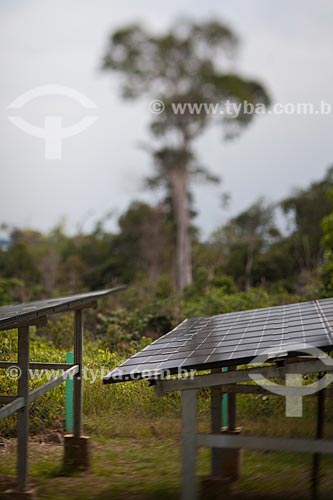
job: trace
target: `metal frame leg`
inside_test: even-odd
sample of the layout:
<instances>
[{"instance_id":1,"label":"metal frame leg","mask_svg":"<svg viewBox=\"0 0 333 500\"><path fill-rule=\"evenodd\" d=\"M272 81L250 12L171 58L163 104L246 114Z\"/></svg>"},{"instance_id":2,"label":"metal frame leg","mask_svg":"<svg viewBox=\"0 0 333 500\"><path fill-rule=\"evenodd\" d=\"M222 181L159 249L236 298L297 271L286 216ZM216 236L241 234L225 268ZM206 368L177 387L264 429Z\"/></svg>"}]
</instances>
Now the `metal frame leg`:
<instances>
[{"instance_id":1,"label":"metal frame leg","mask_svg":"<svg viewBox=\"0 0 333 500\"><path fill-rule=\"evenodd\" d=\"M324 436L324 424L325 402L325 394L323 390L320 390L317 395L317 411L316 434L316 439L322 439ZM317 500L319 497L319 489L320 467L320 459L321 457L319 453L314 453L312 461L312 472L311 495L311 500Z\"/></svg>"},{"instance_id":2,"label":"metal frame leg","mask_svg":"<svg viewBox=\"0 0 333 500\"><path fill-rule=\"evenodd\" d=\"M235 448L221 448L221 477L230 481L235 481L239 479L241 471L242 450ZM228 423L227 427L223 429L222 433L233 435L237 435L240 433L240 429L236 427L237 417L237 394L231 392L228 396L228 406L227 410L228 416Z\"/></svg>"},{"instance_id":3,"label":"metal frame leg","mask_svg":"<svg viewBox=\"0 0 333 500\"><path fill-rule=\"evenodd\" d=\"M198 496L198 491L196 477L197 433L197 389L182 390L182 489L181 500L197 500Z\"/></svg>"},{"instance_id":4,"label":"metal frame leg","mask_svg":"<svg viewBox=\"0 0 333 500\"><path fill-rule=\"evenodd\" d=\"M18 440L17 447L17 486L20 491L27 487L28 479L28 446L29 424L29 326L18 327L18 365L20 369L20 375L18 379L18 396L24 398L24 406L18 411L17 428L17 436Z\"/></svg>"},{"instance_id":5,"label":"metal frame leg","mask_svg":"<svg viewBox=\"0 0 333 500\"><path fill-rule=\"evenodd\" d=\"M222 403L221 405L222 397L222 392L220 387L211 387L211 432L214 434L218 434L221 432L222 412ZM222 450L218 448L212 448L211 453L211 470L213 476L221 476L222 472Z\"/></svg>"}]
</instances>

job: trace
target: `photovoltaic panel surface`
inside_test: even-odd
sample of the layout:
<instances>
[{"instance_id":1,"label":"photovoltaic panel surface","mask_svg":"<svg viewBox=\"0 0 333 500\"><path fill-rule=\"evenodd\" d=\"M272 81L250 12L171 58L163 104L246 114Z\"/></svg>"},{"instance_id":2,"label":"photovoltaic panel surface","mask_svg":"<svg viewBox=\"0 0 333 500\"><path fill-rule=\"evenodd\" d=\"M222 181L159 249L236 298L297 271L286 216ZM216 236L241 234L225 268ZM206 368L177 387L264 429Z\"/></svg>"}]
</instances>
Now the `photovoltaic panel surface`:
<instances>
[{"instance_id":1,"label":"photovoltaic panel surface","mask_svg":"<svg viewBox=\"0 0 333 500\"><path fill-rule=\"evenodd\" d=\"M106 297L108 295L114 293L123 289L124 287L115 288L99 291L77 294L69 296L42 300L14 305L0 307L0 330L15 328L18 326L20 320L28 320L50 314L54 314L65 310L82 306L100 298Z\"/></svg>"},{"instance_id":2,"label":"photovoltaic panel surface","mask_svg":"<svg viewBox=\"0 0 333 500\"><path fill-rule=\"evenodd\" d=\"M326 350L333 349L333 298L314 301L231 313L207 317L188 318L175 328L127 360L104 377L104 383L112 383L129 380L134 380L184 372L192 369L202 370L249 363L256 357L272 349L277 352L293 351L292 346L297 346L297 352L306 352L309 346Z\"/></svg>"}]
</instances>

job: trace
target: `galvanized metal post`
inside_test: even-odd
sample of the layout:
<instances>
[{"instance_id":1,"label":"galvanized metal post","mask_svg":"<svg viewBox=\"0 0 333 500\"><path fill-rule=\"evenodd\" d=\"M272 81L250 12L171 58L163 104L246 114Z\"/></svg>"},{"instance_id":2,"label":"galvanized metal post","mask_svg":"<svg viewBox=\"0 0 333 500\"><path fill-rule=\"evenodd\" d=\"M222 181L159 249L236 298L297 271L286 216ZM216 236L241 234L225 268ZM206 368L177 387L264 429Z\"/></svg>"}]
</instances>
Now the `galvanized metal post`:
<instances>
[{"instance_id":1,"label":"galvanized metal post","mask_svg":"<svg viewBox=\"0 0 333 500\"><path fill-rule=\"evenodd\" d=\"M316 434L316 439L322 439L324 435L324 424L325 402L325 392L322 390L317 393L317 411ZM319 497L318 493L319 487L320 456L319 452L313 455L312 468L312 473L311 496L311 500L317 500Z\"/></svg>"},{"instance_id":2,"label":"galvanized metal post","mask_svg":"<svg viewBox=\"0 0 333 500\"><path fill-rule=\"evenodd\" d=\"M17 429L17 437L18 441L17 448L17 486L20 491L27 487L28 479L28 446L29 424L29 326L23 326L18 328L18 364L19 368L18 389L18 396L24 398L24 406L18 410Z\"/></svg>"},{"instance_id":3,"label":"galvanized metal post","mask_svg":"<svg viewBox=\"0 0 333 500\"><path fill-rule=\"evenodd\" d=\"M182 489L181 500L197 500L198 496L198 491L196 477L197 439L197 389L182 390Z\"/></svg>"},{"instance_id":4,"label":"galvanized metal post","mask_svg":"<svg viewBox=\"0 0 333 500\"><path fill-rule=\"evenodd\" d=\"M69 378L66 380L65 397L65 424L66 432L73 432L73 378ZM74 352L66 352L66 363L70 364L74 364Z\"/></svg>"},{"instance_id":5,"label":"galvanized metal post","mask_svg":"<svg viewBox=\"0 0 333 500\"><path fill-rule=\"evenodd\" d=\"M74 340L74 364L79 365L79 372L75 375L73 383L74 388L73 399L73 411L74 415L73 424L73 433L74 437L80 437L82 433L82 379L83 345L83 309L75 310Z\"/></svg>"},{"instance_id":6,"label":"galvanized metal post","mask_svg":"<svg viewBox=\"0 0 333 500\"><path fill-rule=\"evenodd\" d=\"M221 431L222 407L221 402L222 396L222 392L220 387L211 387L211 432L214 434L219 434ZM219 448L212 448L211 453L211 470L213 476L221 476L222 462L222 450Z\"/></svg>"},{"instance_id":7,"label":"galvanized metal post","mask_svg":"<svg viewBox=\"0 0 333 500\"><path fill-rule=\"evenodd\" d=\"M223 478L228 478L232 481L236 481L240 477L242 451L239 449L226 448L228 449L222 449L221 462L221 469ZM237 417L236 404L236 393L228 393L227 414L227 426L223 428L223 432L227 435L234 434L239 434L240 430L236 426ZM230 367L228 371L230 372L235 371L235 367Z\"/></svg>"}]
</instances>

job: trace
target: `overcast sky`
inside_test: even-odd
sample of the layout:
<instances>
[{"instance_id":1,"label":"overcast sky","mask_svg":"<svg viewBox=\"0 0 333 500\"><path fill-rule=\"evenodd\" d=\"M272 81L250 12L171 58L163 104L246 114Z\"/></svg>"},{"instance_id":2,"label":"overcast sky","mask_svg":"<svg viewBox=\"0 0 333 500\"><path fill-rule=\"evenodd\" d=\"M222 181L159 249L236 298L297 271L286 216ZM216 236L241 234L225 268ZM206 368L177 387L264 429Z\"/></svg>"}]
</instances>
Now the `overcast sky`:
<instances>
[{"instance_id":1,"label":"overcast sky","mask_svg":"<svg viewBox=\"0 0 333 500\"><path fill-rule=\"evenodd\" d=\"M1 106L0 129L1 138L0 161L1 175L0 222L48 231L65 215L68 231L74 231L80 223L88 231L95 221L109 211L114 211L114 221L133 199L154 200L155 195L143 189L143 177L153 171L149 156L138 148L138 142L149 139L147 127L150 117L147 99L134 104L120 100L117 79L99 69L107 38L113 29L138 19L157 30L169 26L175 17L184 15L198 19L214 17L229 24L241 39L240 51L233 67L244 76L257 78L265 84L275 102L311 102L316 106L323 100L333 105L333 4L331 0L282 0L278 2L263 0L207 0L200 2L189 0L170 0L163 2L148 0L123 0L119 2L103 0L0 0L0 22ZM277 201L288 194L295 186L303 187L322 176L333 160L332 147L333 113L327 116L273 115L260 117L233 143L223 143L221 130L212 130L195 145L202 162L225 179L222 186L195 186L195 199L198 216L196 221L203 237L261 196ZM97 108L87 114L97 114L98 119L90 128L63 142L62 159L57 161L44 159L44 142L19 130L7 118L13 113L8 108L12 101L29 90L47 84L56 84L70 87L84 94L96 104ZM72 125L86 115L88 111L67 97L36 98L15 113L34 125L42 127L45 115L62 115L64 126ZM228 210L222 209L221 191L231 192L231 203Z\"/></svg>"}]
</instances>

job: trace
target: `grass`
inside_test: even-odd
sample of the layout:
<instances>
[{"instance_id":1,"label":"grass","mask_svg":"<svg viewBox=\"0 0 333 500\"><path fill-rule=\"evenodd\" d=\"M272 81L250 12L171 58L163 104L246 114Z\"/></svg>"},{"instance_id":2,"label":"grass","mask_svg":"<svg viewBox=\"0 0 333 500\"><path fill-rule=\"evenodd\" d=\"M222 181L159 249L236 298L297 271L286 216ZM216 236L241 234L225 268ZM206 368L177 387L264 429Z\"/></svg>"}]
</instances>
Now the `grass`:
<instances>
[{"instance_id":1,"label":"grass","mask_svg":"<svg viewBox=\"0 0 333 500\"><path fill-rule=\"evenodd\" d=\"M163 398L158 398L153 389L143 382L102 386L100 379L88 377L84 382L84 432L92 437L92 468L89 473L65 477L61 475L62 446L41 442L41 437L54 429L64 429L64 384L51 392L30 406L31 443L30 450L31 481L38 485L39 499L58 500L129 500L178 499L180 486L180 394L169 394ZM252 500L286 499L303 500L309 498L309 481L311 469L311 456L298 454L245 452L241 478L233 487L233 498ZM242 427L242 434L299 437L313 437L315 433L316 411L316 398L303 398L304 418L285 418L285 400L274 396L239 395L237 399L238 424ZM15 448L16 416L0 421L0 492L9 482L1 478L1 474L13 478L15 471ZM100 376L102 368L109 370L123 360L121 355L111 353L96 342L87 342L84 365ZM63 362L65 358L65 351L55 349L53 345L36 337L32 342L33 361ZM321 500L333 500L333 457L322 457ZM208 431L209 421L209 391L201 390L199 400L199 431ZM198 471L200 476L209 475L210 458L209 450L199 450ZM328 400L325 412L326 438L333 438L333 407ZM0 379L0 393L10 394L15 391L15 383L2 375ZM13 359L12 337L8 334L2 347L7 359ZM31 381L31 389L47 380ZM1 447L1 436L7 446Z\"/></svg>"},{"instance_id":2,"label":"grass","mask_svg":"<svg viewBox=\"0 0 333 500\"><path fill-rule=\"evenodd\" d=\"M92 434L92 467L90 472L67 477L61 475L61 467L63 450L61 445L44 443L39 437L32 438L30 444L30 459L31 481L38 486L38 499L52 500L175 500L179 498L180 488L180 424L178 419L167 418L145 419L128 416L126 420L123 414L123 423L109 435L100 432ZM233 494L235 499L280 499L303 500L309 498L309 483L311 467L311 456L304 454L293 454L269 452L244 452L241 480L233 485ZM321 493L320 500L333 500L333 457L323 456L321 463ZM15 441L8 440L5 447L0 448L1 463L0 474L12 476L15 472ZM210 463L209 450L203 449L199 451L198 472L200 476L209 475ZM200 417L200 429L207 429L207 419ZM119 419L110 417L111 423Z\"/></svg>"}]
</instances>

